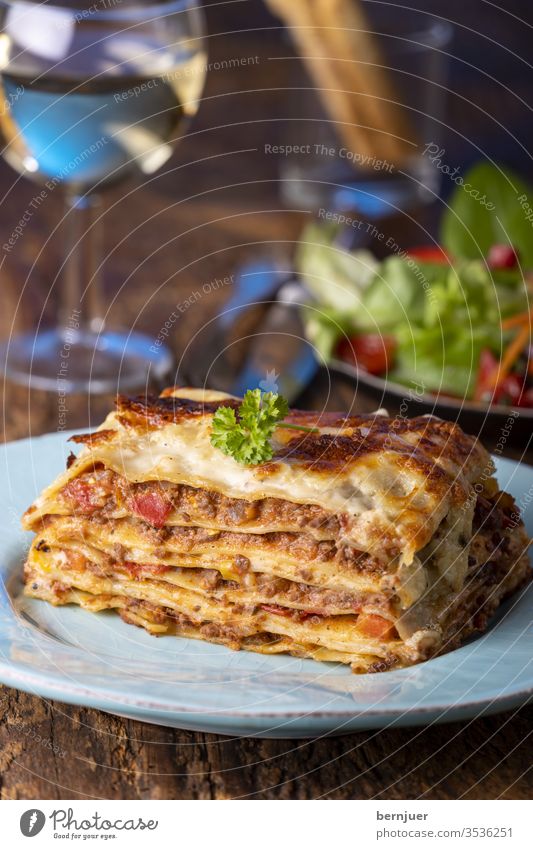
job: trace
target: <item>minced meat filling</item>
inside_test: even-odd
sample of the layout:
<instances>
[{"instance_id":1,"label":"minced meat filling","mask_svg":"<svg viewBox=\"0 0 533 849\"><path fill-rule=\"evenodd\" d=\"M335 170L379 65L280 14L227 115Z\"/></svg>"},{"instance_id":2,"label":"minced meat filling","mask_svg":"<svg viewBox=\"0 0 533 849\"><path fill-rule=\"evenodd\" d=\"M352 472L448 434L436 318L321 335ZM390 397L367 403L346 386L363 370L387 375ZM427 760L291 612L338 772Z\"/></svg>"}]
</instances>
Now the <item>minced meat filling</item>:
<instances>
[{"instance_id":1,"label":"minced meat filling","mask_svg":"<svg viewBox=\"0 0 533 849\"><path fill-rule=\"evenodd\" d=\"M333 539L341 533L339 519L316 505L302 505L274 498L267 498L251 501L229 497L217 492L192 487L187 485L164 482L132 483L108 469L98 468L83 474L69 482L59 494L60 499L71 509L92 515L99 512L106 517L122 510L130 512L135 501L148 493L156 492L171 504L174 518L185 523L208 520L219 526L238 527L252 523L267 527L291 526L297 529L304 529L323 539Z\"/></svg>"},{"instance_id":2,"label":"minced meat filling","mask_svg":"<svg viewBox=\"0 0 533 849\"><path fill-rule=\"evenodd\" d=\"M164 580L167 573L182 574L193 579L205 593L222 596L228 591L240 591L244 600L248 595L259 597L266 603L276 598L291 606L298 606L325 614L341 611L351 613L361 610L364 606L387 613L389 609L390 601L384 594L356 593L340 590L332 590L258 573L251 575L252 581L247 580L245 584L225 579L214 569L195 569L134 563L130 561L119 563L109 560L106 565L95 564L70 550L67 554L70 568L88 570L101 577L109 577L126 573L129 579L140 580Z\"/></svg>"}]
</instances>

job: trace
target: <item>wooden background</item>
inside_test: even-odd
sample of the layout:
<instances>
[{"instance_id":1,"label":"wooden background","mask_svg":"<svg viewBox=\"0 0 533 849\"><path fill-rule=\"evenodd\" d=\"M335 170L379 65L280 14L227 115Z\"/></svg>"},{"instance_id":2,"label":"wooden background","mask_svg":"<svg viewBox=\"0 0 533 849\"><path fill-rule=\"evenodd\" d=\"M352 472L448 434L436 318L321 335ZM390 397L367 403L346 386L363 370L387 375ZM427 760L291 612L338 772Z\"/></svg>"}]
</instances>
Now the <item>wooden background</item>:
<instances>
[{"instance_id":1,"label":"wooden background","mask_svg":"<svg viewBox=\"0 0 533 849\"><path fill-rule=\"evenodd\" d=\"M437 727L378 731L320 740L286 741L237 740L152 726L45 700L2 687L0 699L0 783L2 797L23 799L106 798L129 799L158 798L527 798L529 793L531 708ZM283 120L264 121L283 117L283 91L290 71L287 60L275 60L291 52L268 17L250 5L243 17L210 14L210 58L258 56L258 63L211 74L200 113L170 164L149 183L118 187L109 194L105 221L106 289L111 321L156 334L172 310L202 284L232 274L242 261L266 250L288 257L307 214L285 211L278 197L278 162L262 153L263 143L283 140ZM11 254L2 263L2 334L53 321L57 307L57 273L61 262L62 234L53 232L62 212L60 192L52 193L37 211ZM7 440L57 429L57 397L4 384L3 438ZM0 243L11 232L34 195L35 187L1 164ZM220 308L228 293L221 288L195 304L177 324L170 343L179 356L193 333ZM96 425L112 399L70 397L67 428ZM506 143L510 160L522 157L491 125L491 116L473 121L470 146L461 151L464 162L473 157L478 138L489 139L497 149ZM490 105L499 83L463 73L461 91ZM523 115L514 97L500 98L498 102L515 134L522 132ZM351 399L352 387L337 382L327 405L340 409ZM450 124L457 127L469 121L462 98L452 98ZM323 404L327 385L319 379L303 399L309 404ZM227 30L259 25L269 27L264 33L219 35ZM512 21L487 19L503 41ZM517 73L516 90L530 97L527 78ZM502 75L510 65L497 55ZM450 150L457 151L457 138L450 135Z\"/></svg>"}]
</instances>

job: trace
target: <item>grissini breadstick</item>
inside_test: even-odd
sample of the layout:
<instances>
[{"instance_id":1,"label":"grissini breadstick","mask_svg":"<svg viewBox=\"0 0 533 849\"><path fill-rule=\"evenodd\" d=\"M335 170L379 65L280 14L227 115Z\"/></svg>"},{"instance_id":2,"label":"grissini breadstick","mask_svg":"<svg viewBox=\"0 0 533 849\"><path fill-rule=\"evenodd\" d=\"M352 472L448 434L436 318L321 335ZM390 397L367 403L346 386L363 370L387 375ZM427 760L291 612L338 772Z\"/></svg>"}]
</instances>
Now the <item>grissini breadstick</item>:
<instances>
[{"instance_id":1,"label":"grissini breadstick","mask_svg":"<svg viewBox=\"0 0 533 849\"><path fill-rule=\"evenodd\" d=\"M382 57L360 4L355 0L266 0L271 10L285 22L316 86L326 111L334 121L341 139L346 146L367 156L385 159L399 165L404 164L416 150L416 143L408 115L392 85Z\"/></svg>"},{"instance_id":2,"label":"grissini breadstick","mask_svg":"<svg viewBox=\"0 0 533 849\"><path fill-rule=\"evenodd\" d=\"M346 81L347 91L353 79L353 89L361 93L360 103L368 117L366 123L382 131L381 142L390 148L392 156L400 159L413 153L413 130L408 111L402 103L401 96L393 84L384 58L361 5L357 0L314 0L316 12L324 32L328 34L330 44L337 59L338 73Z\"/></svg>"}]
</instances>

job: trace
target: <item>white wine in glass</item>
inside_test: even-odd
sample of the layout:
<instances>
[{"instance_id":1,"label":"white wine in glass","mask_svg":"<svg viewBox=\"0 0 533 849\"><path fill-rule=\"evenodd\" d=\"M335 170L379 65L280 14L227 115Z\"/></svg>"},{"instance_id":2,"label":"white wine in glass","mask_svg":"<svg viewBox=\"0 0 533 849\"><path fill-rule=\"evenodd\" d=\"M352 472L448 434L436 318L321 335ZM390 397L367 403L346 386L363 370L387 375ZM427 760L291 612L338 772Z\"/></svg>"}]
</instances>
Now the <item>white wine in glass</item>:
<instances>
[{"instance_id":1,"label":"white wine in glass","mask_svg":"<svg viewBox=\"0 0 533 849\"><path fill-rule=\"evenodd\" d=\"M108 328L99 278L102 259L98 252L101 212L98 193L107 186L131 176L151 175L169 159L189 117L195 113L203 86L206 66L202 12L194 0L142 3L129 0L100 0L90 5L62 0L52 3L0 0L0 139L4 158L20 173L39 183L41 202L51 191L64 191L67 207L65 221L68 229L57 326L12 337L1 347L5 374L13 380L44 389L56 389L60 373L64 390L102 392L142 385L151 378L160 380L173 364L169 350L140 333ZM17 235L11 249L16 250Z\"/></svg>"}]
</instances>

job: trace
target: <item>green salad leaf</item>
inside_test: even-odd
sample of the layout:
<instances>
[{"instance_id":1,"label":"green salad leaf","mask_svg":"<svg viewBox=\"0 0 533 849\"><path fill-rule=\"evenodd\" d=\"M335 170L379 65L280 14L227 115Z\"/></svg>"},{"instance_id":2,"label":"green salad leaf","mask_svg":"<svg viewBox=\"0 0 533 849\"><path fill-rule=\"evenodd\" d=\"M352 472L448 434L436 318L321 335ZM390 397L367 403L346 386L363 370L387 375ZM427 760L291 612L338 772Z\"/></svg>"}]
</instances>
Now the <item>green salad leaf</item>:
<instances>
[{"instance_id":1,"label":"green salad leaf","mask_svg":"<svg viewBox=\"0 0 533 849\"><path fill-rule=\"evenodd\" d=\"M482 161L470 169L454 191L441 222L441 243L452 256L471 259L481 259L486 257L491 246L498 244L510 245L518 250L520 260L524 268L533 268L533 230L522 205L524 199L529 205L533 205L533 188L510 170L506 170Z\"/></svg>"},{"instance_id":2,"label":"green salad leaf","mask_svg":"<svg viewBox=\"0 0 533 849\"><path fill-rule=\"evenodd\" d=\"M421 266L400 257L393 256L384 260L374 278L362 297L362 307L358 315L358 323L361 328L376 331L376 329L391 330L404 320L418 321L422 319L424 313L425 297L424 285L428 277Z\"/></svg>"},{"instance_id":3,"label":"green salad leaf","mask_svg":"<svg viewBox=\"0 0 533 849\"><path fill-rule=\"evenodd\" d=\"M483 348L490 347L493 341L490 334L483 330L472 334L466 333L460 326L443 328L437 327L426 328L402 326L396 336L398 344L394 367L389 373L390 378L405 385L422 388L425 392L437 391L466 398L472 395L476 379L480 353Z\"/></svg>"},{"instance_id":4,"label":"green salad leaf","mask_svg":"<svg viewBox=\"0 0 533 849\"><path fill-rule=\"evenodd\" d=\"M305 305L302 309L302 316L305 329L306 337L311 343L319 357L326 363L332 358L339 340L344 337L348 337L356 331L356 324L353 314L341 313L325 305L309 306Z\"/></svg>"},{"instance_id":5,"label":"green salad leaf","mask_svg":"<svg viewBox=\"0 0 533 849\"><path fill-rule=\"evenodd\" d=\"M335 222L324 222L324 224L313 223L304 228L295 256L295 268L305 282L308 289L321 304L341 313L345 313L358 308L362 294L373 278L380 263L369 250L348 251L341 248L336 243L341 227Z\"/></svg>"},{"instance_id":6,"label":"green salad leaf","mask_svg":"<svg viewBox=\"0 0 533 849\"><path fill-rule=\"evenodd\" d=\"M423 384L426 391L440 391L464 397L472 397L481 350L487 347L500 356L503 340L501 319L526 309L527 297L520 275L515 273L513 282L507 275L504 285L498 285L483 261L467 260L451 265L420 263L418 268L426 276L423 284L417 275L419 298L414 298L412 291L404 288L404 274L396 288L392 279L388 298L395 301L396 321L387 323L381 330L394 333L398 345L394 365L389 377L403 383ZM401 301L401 293L405 293L405 301Z\"/></svg>"}]
</instances>

